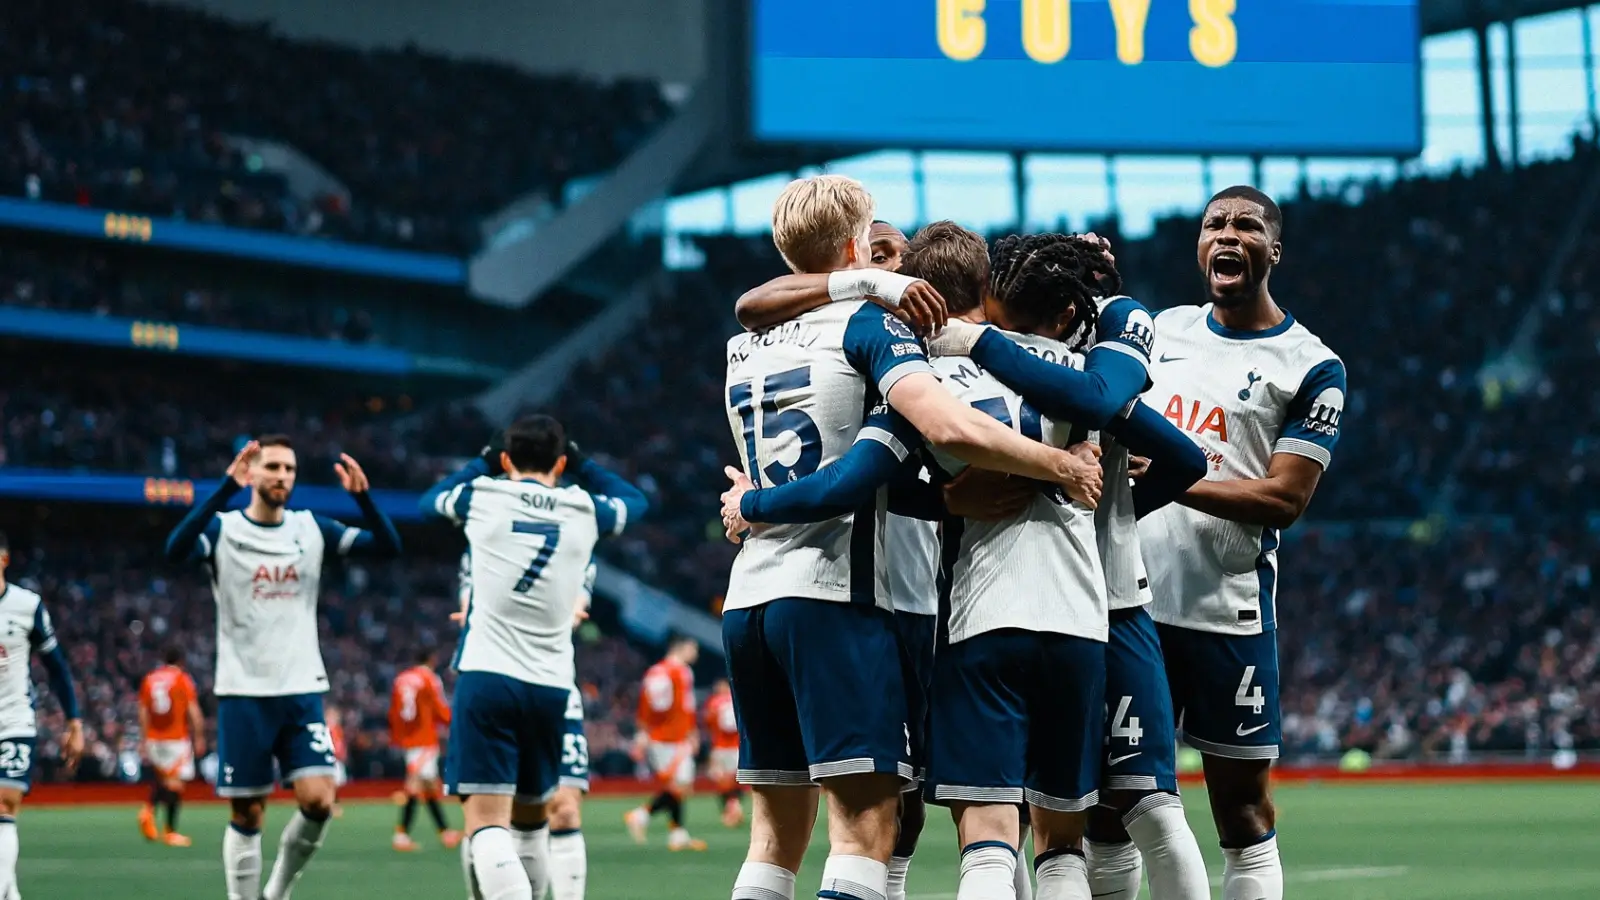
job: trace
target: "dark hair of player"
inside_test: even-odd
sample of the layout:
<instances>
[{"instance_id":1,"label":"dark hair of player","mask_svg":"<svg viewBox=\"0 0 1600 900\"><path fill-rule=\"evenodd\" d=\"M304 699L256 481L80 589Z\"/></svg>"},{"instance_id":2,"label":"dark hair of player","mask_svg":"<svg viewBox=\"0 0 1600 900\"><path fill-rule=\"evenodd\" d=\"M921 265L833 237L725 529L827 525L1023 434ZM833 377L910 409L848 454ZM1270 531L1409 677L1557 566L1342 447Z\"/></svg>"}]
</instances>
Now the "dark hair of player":
<instances>
[{"instance_id":1,"label":"dark hair of player","mask_svg":"<svg viewBox=\"0 0 1600 900\"><path fill-rule=\"evenodd\" d=\"M430 647L423 647L418 649L415 655L415 660L418 665L431 665L434 659L435 653L434 649Z\"/></svg>"},{"instance_id":2,"label":"dark hair of player","mask_svg":"<svg viewBox=\"0 0 1600 900\"><path fill-rule=\"evenodd\" d=\"M980 236L948 219L929 224L918 232L902 259L900 273L926 281L944 297L950 315L960 315L979 307L989 280L990 264L987 242Z\"/></svg>"},{"instance_id":3,"label":"dark hair of player","mask_svg":"<svg viewBox=\"0 0 1600 900\"><path fill-rule=\"evenodd\" d=\"M1283 228L1283 218L1281 210L1272 198L1263 192L1253 187L1245 185L1235 185L1223 189L1215 194L1206 204L1207 209L1216 202L1227 199L1242 199L1260 205L1264 212L1264 217L1274 239L1281 239Z\"/></svg>"},{"instance_id":4,"label":"dark hair of player","mask_svg":"<svg viewBox=\"0 0 1600 900\"><path fill-rule=\"evenodd\" d=\"M1092 336L1100 313L1095 299L1111 284L1120 289L1121 280L1114 267L1105 260L1102 246L1079 236L1053 233L1006 237L996 240L991 253L991 293L1024 331L1061 319L1070 308L1074 312L1070 333L1062 338L1072 350L1080 350Z\"/></svg>"},{"instance_id":5,"label":"dark hair of player","mask_svg":"<svg viewBox=\"0 0 1600 900\"><path fill-rule=\"evenodd\" d=\"M261 448L280 447L291 450L294 449L292 439L286 434L276 433L261 436L256 441Z\"/></svg>"},{"instance_id":6,"label":"dark hair of player","mask_svg":"<svg viewBox=\"0 0 1600 900\"><path fill-rule=\"evenodd\" d=\"M173 644L165 647L162 654L162 659L165 664L175 666L180 664L184 658L184 651L179 645Z\"/></svg>"},{"instance_id":7,"label":"dark hair of player","mask_svg":"<svg viewBox=\"0 0 1600 900\"><path fill-rule=\"evenodd\" d=\"M558 459L564 455L567 441L562 424L552 417L540 414L520 418L504 431L503 446L513 465L518 471L543 473L552 471Z\"/></svg>"},{"instance_id":8,"label":"dark hair of player","mask_svg":"<svg viewBox=\"0 0 1600 900\"><path fill-rule=\"evenodd\" d=\"M883 226L891 228L896 228L893 224L884 220L875 219L870 223L873 225Z\"/></svg>"}]
</instances>

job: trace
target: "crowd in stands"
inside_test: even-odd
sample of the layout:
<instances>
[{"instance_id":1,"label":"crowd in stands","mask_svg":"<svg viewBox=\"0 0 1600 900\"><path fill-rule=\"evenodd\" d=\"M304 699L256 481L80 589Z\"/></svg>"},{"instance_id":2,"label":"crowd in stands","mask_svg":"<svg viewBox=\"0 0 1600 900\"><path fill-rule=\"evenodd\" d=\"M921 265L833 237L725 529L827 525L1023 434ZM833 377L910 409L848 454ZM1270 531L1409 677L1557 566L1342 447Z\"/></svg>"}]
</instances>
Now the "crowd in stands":
<instances>
[{"instance_id":1,"label":"crowd in stands","mask_svg":"<svg viewBox=\"0 0 1600 900\"><path fill-rule=\"evenodd\" d=\"M604 83L578 76L536 75L499 64L451 59L410 48L366 51L322 42L289 40L265 25L242 25L173 4L117 0L15 0L6 4L6 28L0 32L0 194L236 226L462 253L477 245L477 220L532 191L558 202L569 180L609 170L668 116L658 85L632 81ZM299 150L341 182L349 193L299 197L232 139L240 136L280 141Z\"/></svg>"},{"instance_id":2,"label":"crowd in stands","mask_svg":"<svg viewBox=\"0 0 1600 900\"><path fill-rule=\"evenodd\" d=\"M113 544L55 539L19 551L7 578L43 593L70 658L85 720L88 751L80 777L94 780L118 778L129 753L138 753L137 696L141 678L160 662L164 647L183 647L186 667L195 678L210 730L214 728L214 703L210 693L215 653L215 610L206 576L198 569L164 563L159 552L167 534L156 528ZM387 717L393 676L411 666L420 650L436 649L446 687L454 681L447 669L459 628L448 617L457 607L455 558L413 553L395 562L347 562L324 571L320 612L323 656L332 680L327 702L339 708L349 742L351 771L358 777L399 774L404 766L387 741ZM577 634L579 680L590 722L588 737L596 771L629 775L633 765L627 754L637 700L637 684L650 660L635 646L588 623ZM62 721L58 705L42 686L40 760L57 761Z\"/></svg>"}]
</instances>

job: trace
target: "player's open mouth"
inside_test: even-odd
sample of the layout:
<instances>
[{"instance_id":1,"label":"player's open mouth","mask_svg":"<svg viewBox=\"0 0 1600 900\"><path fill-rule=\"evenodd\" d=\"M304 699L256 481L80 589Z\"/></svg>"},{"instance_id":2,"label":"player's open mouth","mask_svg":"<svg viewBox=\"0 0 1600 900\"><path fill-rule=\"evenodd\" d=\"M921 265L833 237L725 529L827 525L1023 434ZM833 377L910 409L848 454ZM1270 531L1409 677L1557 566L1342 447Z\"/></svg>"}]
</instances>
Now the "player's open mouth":
<instances>
[{"instance_id":1,"label":"player's open mouth","mask_svg":"<svg viewBox=\"0 0 1600 900\"><path fill-rule=\"evenodd\" d=\"M1212 280L1217 283L1224 284L1233 283L1242 279L1246 271L1247 265L1242 255L1238 251L1227 249L1214 252L1210 264Z\"/></svg>"}]
</instances>

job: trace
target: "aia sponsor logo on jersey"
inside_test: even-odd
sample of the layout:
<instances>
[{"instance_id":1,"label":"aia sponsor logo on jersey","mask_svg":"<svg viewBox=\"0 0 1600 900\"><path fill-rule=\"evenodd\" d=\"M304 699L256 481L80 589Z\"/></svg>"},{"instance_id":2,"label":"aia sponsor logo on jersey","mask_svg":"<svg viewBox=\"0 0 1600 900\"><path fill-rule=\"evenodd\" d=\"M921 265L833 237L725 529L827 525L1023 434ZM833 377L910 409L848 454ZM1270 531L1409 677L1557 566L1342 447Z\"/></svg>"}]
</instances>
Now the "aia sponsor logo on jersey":
<instances>
[{"instance_id":1,"label":"aia sponsor logo on jersey","mask_svg":"<svg viewBox=\"0 0 1600 900\"><path fill-rule=\"evenodd\" d=\"M259 565L252 577L252 591L254 599L263 600L292 598L299 596L300 579L295 564L281 566Z\"/></svg>"},{"instance_id":2,"label":"aia sponsor logo on jersey","mask_svg":"<svg viewBox=\"0 0 1600 900\"><path fill-rule=\"evenodd\" d=\"M1164 416L1178 428L1199 436L1214 432L1222 443L1228 443L1228 426L1226 412L1221 407L1211 406L1208 410L1204 410L1199 400L1187 401L1179 395L1173 395L1165 408Z\"/></svg>"}]
</instances>

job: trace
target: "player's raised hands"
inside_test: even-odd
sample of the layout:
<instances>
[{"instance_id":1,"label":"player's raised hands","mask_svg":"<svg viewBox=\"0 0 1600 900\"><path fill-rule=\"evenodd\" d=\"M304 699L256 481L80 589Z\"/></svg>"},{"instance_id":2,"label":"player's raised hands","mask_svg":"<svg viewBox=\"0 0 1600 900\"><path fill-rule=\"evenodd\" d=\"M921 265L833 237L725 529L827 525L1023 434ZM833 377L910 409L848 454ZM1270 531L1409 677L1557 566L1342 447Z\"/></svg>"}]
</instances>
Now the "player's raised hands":
<instances>
[{"instance_id":1,"label":"player's raised hands","mask_svg":"<svg viewBox=\"0 0 1600 900\"><path fill-rule=\"evenodd\" d=\"M936 336L944 327L948 318L948 310L945 301L935 288L926 281L917 278L906 287L896 303L885 298L873 297L869 298L891 310L899 319L910 327L918 336L926 338Z\"/></svg>"},{"instance_id":2,"label":"player's raised hands","mask_svg":"<svg viewBox=\"0 0 1600 900\"><path fill-rule=\"evenodd\" d=\"M61 756L64 769L69 773L74 772L82 757L85 746L85 738L81 720L74 719L69 722L67 731L61 742Z\"/></svg>"},{"instance_id":3,"label":"player's raised hands","mask_svg":"<svg viewBox=\"0 0 1600 900\"><path fill-rule=\"evenodd\" d=\"M727 466L724 471L733 484L721 496L723 522L727 539L731 542L737 544L742 542L743 535L750 530L751 524L745 520L741 511L741 501L745 493L755 488L750 478L740 470Z\"/></svg>"},{"instance_id":4,"label":"player's raised hands","mask_svg":"<svg viewBox=\"0 0 1600 900\"><path fill-rule=\"evenodd\" d=\"M349 493L363 493L369 490L370 484L364 472L356 461L349 454L341 454L339 462L335 463L334 467L343 488Z\"/></svg>"},{"instance_id":5,"label":"player's raised hands","mask_svg":"<svg viewBox=\"0 0 1600 900\"><path fill-rule=\"evenodd\" d=\"M1027 478L972 467L968 467L943 488L944 503L951 514L980 521L993 522L1010 518L1022 512L1039 492L1039 483Z\"/></svg>"},{"instance_id":6,"label":"player's raised hands","mask_svg":"<svg viewBox=\"0 0 1600 900\"><path fill-rule=\"evenodd\" d=\"M1082 441L1067 449L1065 455L1065 467L1059 482L1069 497L1093 509L1097 507L1103 488L1103 471L1099 461L1102 450L1098 445Z\"/></svg>"},{"instance_id":7,"label":"player's raised hands","mask_svg":"<svg viewBox=\"0 0 1600 900\"><path fill-rule=\"evenodd\" d=\"M256 460L260 456L261 450L259 442L252 439L239 452L228 468L226 473L239 487L247 487L251 486L250 473Z\"/></svg>"}]
</instances>

